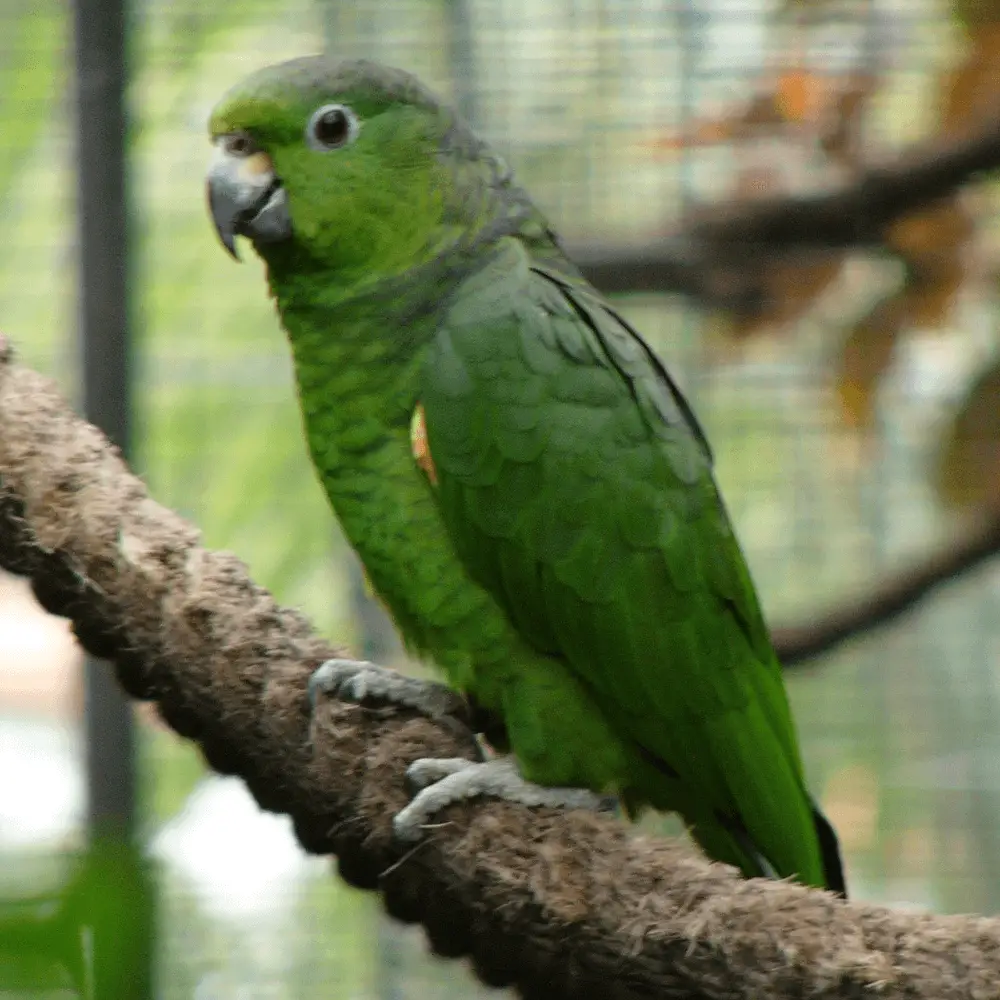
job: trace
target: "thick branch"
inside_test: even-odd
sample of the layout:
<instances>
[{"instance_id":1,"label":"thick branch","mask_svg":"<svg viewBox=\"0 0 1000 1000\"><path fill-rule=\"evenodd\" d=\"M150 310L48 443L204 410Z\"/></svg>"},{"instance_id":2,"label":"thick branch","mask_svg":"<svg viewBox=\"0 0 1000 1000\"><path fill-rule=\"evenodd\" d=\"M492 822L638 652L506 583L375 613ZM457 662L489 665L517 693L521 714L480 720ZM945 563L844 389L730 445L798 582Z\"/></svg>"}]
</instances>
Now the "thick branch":
<instances>
[{"instance_id":1,"label":"thick branch","mask_svg":"<svg viewBox=\"0 0 1000 1000\"><path fill-rule=\"evenodd\" d=\"M704 304L750 312L759 306L764 292L760 280L770 263L780 258L801 257L806 250L822 256L835 250L881 243L885 228L899 218L953 194L958 188L986 173L1000 168L1000 121L987 122L982 130L961 139L936 138L916 144L889 164L872 164L850 183L811 195L786 195L700 207L690 221L659 242L638 249L572 248L571 254L597 288L609 293L646 291L677 292Z\"/></svg>"},{"instance_id":2,"label":"thick branch","mask_svg":"<svg viewBox=\"0 0 1000 1000\"><path fill-rule=\"evenodd\" d=\"M874 591L801 625L774 628L772 634L779 660L785 668L806 665L850 640L892 623L936 589L957 579L1000 553L1000 511L986 518L951 545L883 581Z\"/></svg>"},{"instance_id":3,"label":"thick branch","mask_svg":"<svg viewBox=\"0 0 1000 1000\"><path fill-rule=\"evenodd\" d=\"M390 816L404 803L403 767L417 756L471 754L469 735L416 717L333 702L310 719L304 685L311 670L332 651L296 612L279 607L233 556L199 548L197 533L177 516L153 502L96 430L70 414L48 381L12 363L4 350L0 372L0 565L30 578L44 607L72 618L77 634L91 652L114 659L120 681L133 696L156 700L163 715L180 733L198 741L213 767L242 776L264 808L288 812L306 849L339 855L341 874L356 885L380 889L392 914L422 922L439 953L470 956L484 981L516 983L525 997L827 998L870 997L946 1000L993 996L1000 977L1000 920L898 913L782 883L742 880L723 866L710 865L671 843L632 836L619 822L580 813L561 814L496 802L454 807L422 846L404 855L390 837Z\"/></svg>"}]
</instances>

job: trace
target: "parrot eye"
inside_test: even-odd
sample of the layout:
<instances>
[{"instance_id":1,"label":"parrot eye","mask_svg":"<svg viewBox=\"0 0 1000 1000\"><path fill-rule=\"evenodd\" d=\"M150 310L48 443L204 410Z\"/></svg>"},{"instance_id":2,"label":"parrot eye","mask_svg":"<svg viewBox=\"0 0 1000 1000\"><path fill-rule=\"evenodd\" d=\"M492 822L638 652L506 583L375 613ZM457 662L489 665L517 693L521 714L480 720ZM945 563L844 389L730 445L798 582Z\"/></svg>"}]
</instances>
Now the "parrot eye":
<instances>
[{"instance_id":1,"label":"parrot eye","mask_svg":"<svg viewBox=\"0 0 1000 1000\"><path fill-rule=\"evenodd\" d=\"M338 104L331 104L323 106L313 113L307 126L306 137L309 144L318 151L327 151L342 148L355 140L360 130L360 122L354 112L348 107Z\"/></svg>"}]
</instances>

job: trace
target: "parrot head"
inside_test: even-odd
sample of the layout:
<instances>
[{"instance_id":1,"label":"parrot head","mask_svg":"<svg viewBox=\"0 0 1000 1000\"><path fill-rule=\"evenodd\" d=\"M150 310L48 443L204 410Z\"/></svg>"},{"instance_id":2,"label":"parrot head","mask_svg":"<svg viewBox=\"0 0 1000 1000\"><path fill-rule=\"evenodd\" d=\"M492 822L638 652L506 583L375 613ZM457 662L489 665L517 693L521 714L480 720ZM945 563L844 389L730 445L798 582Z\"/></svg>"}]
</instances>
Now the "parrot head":
<instances>
[{"instance_id":1,"label":"parrot head","mask_svg":"<svg viewBox=\"0 0 1000 1000\"><path fill-rule=\"evenodd\" d=\"M321 55L293 60L256 72L226 94L213 111L209 127L216 152L208 174L208 202L215 226L224 246L236 257L235 236L247 237L269 265L292 253L297 267L308 261L326 269L388 272L407 268L429 257L473 223L486 207L464 196L460 180L471 162L495 175L501 172L499 163L457 118L411 75L366 61L337 62ZM479 191L495 186L476 182Z\"/></svg>"}]
</instances>

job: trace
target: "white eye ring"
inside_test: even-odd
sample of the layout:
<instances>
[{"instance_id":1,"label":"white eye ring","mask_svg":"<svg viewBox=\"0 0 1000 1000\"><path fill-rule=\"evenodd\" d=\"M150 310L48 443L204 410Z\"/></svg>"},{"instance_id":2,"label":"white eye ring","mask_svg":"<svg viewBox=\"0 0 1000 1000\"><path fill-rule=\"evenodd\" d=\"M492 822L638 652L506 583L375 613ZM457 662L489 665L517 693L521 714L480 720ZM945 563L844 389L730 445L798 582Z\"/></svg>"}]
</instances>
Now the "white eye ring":
<instances>
[{"instance_id":1,"label":"white eye ring","mask_svg":"<svg viewBox=\"0 0 1000 1000\"><path fill-rule=\"evenodd\" d=\"M311 115L306 128L306 139L311 148L324 152L340 149L352 143L357 137L360 131L361 123L354 111L349 106L333 103L320 107Z\"/></svg>"}]
</instances>

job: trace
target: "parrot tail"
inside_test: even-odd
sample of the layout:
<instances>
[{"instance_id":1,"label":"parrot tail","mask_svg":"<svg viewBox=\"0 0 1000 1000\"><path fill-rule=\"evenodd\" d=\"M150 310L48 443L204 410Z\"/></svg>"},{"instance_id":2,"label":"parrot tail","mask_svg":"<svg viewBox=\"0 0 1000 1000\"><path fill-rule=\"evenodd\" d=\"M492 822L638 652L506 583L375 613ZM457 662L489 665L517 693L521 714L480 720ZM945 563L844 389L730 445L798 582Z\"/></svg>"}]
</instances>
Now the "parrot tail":
<instances>
[{"instance_id":1,"label":"parrot tail","mask_svg":"<svg viewBox=\"0 0 1000 1000\"><path fill-rule=\"evenodd\" d=\"M780 877L773 867L754 844L749 834L741 824L727 817L716 814L714 822L701 822L689 827L689 832L709 858L729 864L740 869L745 878L761 877L774 879Z\"/></svg>"},{"instance_id":2,"label":"parrot tail","mask_svg":"<svg viewBox=\"0 0 1000 1000\"><path fill-rule=\"evenodd\" d=\"M712 858L738 867L747 878L758 877L778 879L781 875L762 852L757 848L748 832L738 820L717 814L714 822L698 824L689 828L689 832L706 853ZM815 803L810 798L810 806L820 852L825 888L843 898L847 898L846 884L837 835L829 822Z\"/></svg>"},{"instance_id":3,"label":"parrot tail","mask_svg":"<svg viewBox=\"0 0 1000 1000\"><path fill-rule=\"evenodd\" d=\"M814 801L811 803L814 824L819 842L826 884L828 889L845 899L847 898L846 882L838 838L834 829Z\"/></svg>"}]
</instances>

